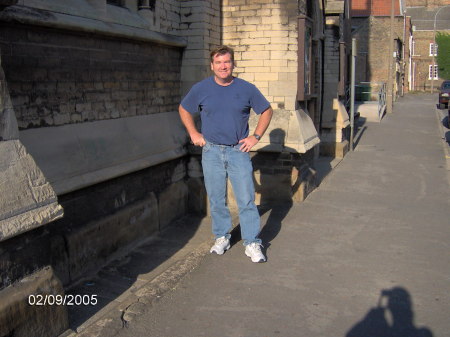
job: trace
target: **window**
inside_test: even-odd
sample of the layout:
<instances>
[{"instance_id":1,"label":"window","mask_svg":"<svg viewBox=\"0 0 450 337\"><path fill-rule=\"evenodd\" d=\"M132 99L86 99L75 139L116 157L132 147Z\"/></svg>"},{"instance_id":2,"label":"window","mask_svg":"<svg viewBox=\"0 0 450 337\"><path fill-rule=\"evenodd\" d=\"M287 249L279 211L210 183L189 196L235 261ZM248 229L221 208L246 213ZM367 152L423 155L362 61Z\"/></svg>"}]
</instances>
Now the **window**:
<instances>
[{"instance_id":1,"label":"window","mask_svg":"<svg viewBox=\"0 0 450 337\"><path fill-rule=\"evenodd\" d=\"M429 56L437 56L438 49L438 45L433 43L430 43L429 50Z\"/></svg>"},{"instance_id":2,"label":"window","mask_svg":"<svg viewBox=\"0 0 450 337\"><path fill-rule=\"evenodd\" d=\"M297 95L297 100L300 101L308 100L313 92L313 65L312 63L314 60L312 56L312 20L304 16L298 16L298 52Z\"/></svg>"},{"instance_id":3,"label":"window","mask_svg":"<svg viewBox=\"0 0 450 337\"><path fill-rule=\"evenodd\" d=\"M438 79L438 65L429 65L429 78L427 79Z\"/></svg>"}]
</instances>

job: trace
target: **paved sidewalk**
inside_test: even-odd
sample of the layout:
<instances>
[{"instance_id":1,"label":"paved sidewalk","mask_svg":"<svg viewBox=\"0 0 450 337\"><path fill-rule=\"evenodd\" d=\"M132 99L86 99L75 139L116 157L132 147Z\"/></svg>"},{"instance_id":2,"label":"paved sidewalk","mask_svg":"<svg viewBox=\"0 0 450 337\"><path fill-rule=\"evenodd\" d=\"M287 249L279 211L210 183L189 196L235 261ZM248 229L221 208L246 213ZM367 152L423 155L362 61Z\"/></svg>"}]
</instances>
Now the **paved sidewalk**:
<instances>
[{"instance_id":1,"label":"paved sidewalk","mask_svg":"<svg viewBox=\"0 0 450 337\"><path fill-rule=\"evenodd\" d=\"M169 252L170 258L156 269L138 276L89 320L78 326L79 334L67 332L65 336L79 336L226 337L230 336L249 337L277 336L290 337L366 337L371 334L380 337L442 337L449 336L450 326L450 215L449 172L447 168L448 146L443 133L447 132L437 109L435 95L408 95L396 102L393 114L386 115L381 122L363 124L355 138L355 151L348 154L304 203L279 205L262 212L262 235L268 260L265 264L253 264L244 254L244 249L235 230L233 247L222 256L208 254L210 236L208 221L203 219L195 233L189 232L187 223L185 229L189 238L185 247L176 247L176 237L162 236L160 243L171 243L176 251ZM141 261L136 253L120 265L128 267L134 257L134 265L144 265L151 261Z\"/></svg>"}]
</instances>

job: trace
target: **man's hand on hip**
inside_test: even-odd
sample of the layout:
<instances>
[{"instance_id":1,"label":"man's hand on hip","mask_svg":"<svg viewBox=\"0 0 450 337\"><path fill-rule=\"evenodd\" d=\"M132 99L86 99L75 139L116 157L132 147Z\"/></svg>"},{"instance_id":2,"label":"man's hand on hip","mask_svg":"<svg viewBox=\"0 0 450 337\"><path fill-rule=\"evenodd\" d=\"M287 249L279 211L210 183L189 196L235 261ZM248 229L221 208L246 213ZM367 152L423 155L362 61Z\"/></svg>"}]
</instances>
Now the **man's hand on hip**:
<instances>
[{"instance_id":1,"label":"man's hand on hip","mask_svg":"<svg viewBox=\"0 0 450 337\"><path fill-rule=\"evenodd\" d=\"M249 152L253 146L257 144L258 142L258 140L252 135L239 141L239 144L241 144L240 150L243 152Z\"/></svg>"},{"instance_id":2,"label":"man's hand on hip","mask_svg":"<svg viewBox=\"0 0 450 337\"><path fill-rule=\"evenodd\" d=\"M191 142L196 146L198 146L203 147L206 143L206 142L202 134L200 133L198 133L191 136Z\"/></svg>"}]
</instances>

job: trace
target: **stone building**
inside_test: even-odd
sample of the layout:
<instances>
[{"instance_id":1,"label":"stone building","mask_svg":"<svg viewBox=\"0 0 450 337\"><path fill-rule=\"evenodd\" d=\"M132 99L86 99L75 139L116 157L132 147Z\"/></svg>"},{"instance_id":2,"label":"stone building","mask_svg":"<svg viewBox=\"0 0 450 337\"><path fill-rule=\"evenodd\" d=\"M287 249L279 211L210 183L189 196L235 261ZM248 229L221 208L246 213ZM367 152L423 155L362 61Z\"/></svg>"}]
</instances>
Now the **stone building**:
<instances>
[{"instance_id":1,"label":"stone building","mask_svg":"<svg viewBox=\"0 0 450 337\"><path fill-rule=\"evenodd\" d=\"M237 64L236 75L257 85L271 103L275 111L272 125L252 154L259 205L302 201L315 186L314 160L318 157L323 108L327 107L327 128L335 134L326 141L342 143L343 112L328 102L342 96L346 81L324 76L326 42L323 1L263 0L167 0L0 0L0 56L4 76L1 80L3 99L0 149L3 159L4 145L8 143L11 156L27 155L30 165L15 165L1 181L22 177L23 190L35 190L28 199L18 202L21 189L2 191L2 202L17 200L8 204L9 210L1 214L1 232L15 215L25 214L32 209L43 215L32 218L30 226L25 228L19 223L6 235L0 236L0 318L0 336L11 334L55 336L67 327L67 312L64 306L53 306L40 311L27 305L27 295L38 291L59 294L118 255L161 230L174 220L190 212L207 213L198 149L189 146L187 136L178 116L177 109L181 98L193 84L209 75L209 49L220 44L227 44L235 48ZM343 3L333 15L343 19L349 19ZM41 212L44 204L55 211L49 213ZM50 317L54 323L50 330L45 323ZM20 152L11 142L22 145ZM348 40L338 37L338 44ZM251 129L256 124L252 116ZM230 205L234 199L230 190ZM43 197L42 205L36 197Z\"/></svg>"},{"instance_id":2,"label":"stone building","mask_svg":"<svg viewBox=\"0 0 450 337\"><path fill-rule=\"evenodd\" d=\"M349 110L350 62L352 45L351 38L350 1L335 0L337 1L327 1L325 11L325 30L324 73L323 108L321 128L321 143L320 150L322 154L337 157L343 157L348 150L349 146L348 137L348 131L350 124L347 110Z\"/></svg>"},{"instance_id":3,"label":"stone building","mask_svg":"<svg viewBox=\"0 0 450 337\"><path fill-rule=\"evenodd\" d=\"M354 28L353 37L357 39L356 83L362 83L367 86L370 86L372 94L372 99L376 99L380 84L388 82L389 64L388 45L390 38L390 33L391 21L390 17L391 11L391 0L375 0L371 1L361 0L352 0L352 24ZM411 31L409 21L404 14L405 8L402 0L394 0L393 42L393 70L392 74L393 78L393 83L394 97L401 95L408 89L408 72L409 38Z\"/></svg>"},{"instance_id":4,"label":"stone building","mask_svg":"<svg viewBox=\"0 0 450 337\"><path fill-rule=\"evenodd\" d=\"M450 34L450 6L447 1L441 1L437 1L422 3L413 2L411 3L406 3L410 6L406 8L406 15L410 17L413 33L409 42L411 50L410 60L409 83L410 90L419 91L431 91L433 86L435 91L444 79L440 77L436 58L438 50L435 46L434 34L438 32Z\"/></svg>"}]
</instances>

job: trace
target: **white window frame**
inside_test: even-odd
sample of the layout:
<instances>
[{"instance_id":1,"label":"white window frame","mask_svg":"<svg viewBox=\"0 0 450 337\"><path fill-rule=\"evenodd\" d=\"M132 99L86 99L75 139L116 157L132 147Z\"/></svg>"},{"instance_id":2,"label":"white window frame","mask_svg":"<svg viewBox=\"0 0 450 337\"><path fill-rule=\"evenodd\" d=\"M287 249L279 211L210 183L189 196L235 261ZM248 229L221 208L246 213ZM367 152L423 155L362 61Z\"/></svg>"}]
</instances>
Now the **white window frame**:
<instances>
[{"instance_id":1,"label":"white window frame","mask_svg":"<svg viewBox=\"0 0 450 337\"><path fill-rule=\"evenodd\" d=\"M433 43L430 43L429 48L429 56L437 56L438 49L438 45Z\"/></svg>"},{"instance_id":2,"label":"white window frame","mask_svg":"<svg viewBox=\"0 0 450 337\"><path fill-rule=\"evenodd\" d=\"M433 65L429 65L429 71L428 76L429 74L428 78L429 80L433 79L435 80L439 79L438 72L438 66L436 63L434 66L434 78L430 77L432 76L432 71Z\"/></svg>"}]
</instances>

